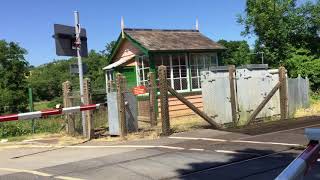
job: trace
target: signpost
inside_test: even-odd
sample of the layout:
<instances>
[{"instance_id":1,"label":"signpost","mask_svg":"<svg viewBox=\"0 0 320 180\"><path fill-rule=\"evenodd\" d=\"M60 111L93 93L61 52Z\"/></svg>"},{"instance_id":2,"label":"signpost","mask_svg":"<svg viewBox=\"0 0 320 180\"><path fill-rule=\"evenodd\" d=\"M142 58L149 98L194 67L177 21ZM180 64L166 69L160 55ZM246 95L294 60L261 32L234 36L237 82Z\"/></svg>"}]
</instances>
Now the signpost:
<instances>
[{"instance_id":1,"label":"signpost","mask_svg":"<svg viewBox=\"0 0 320 180\"><path fill-rule=\"evenodd\" d=\"M88 55L87 46L86 30L80 27L79 18L79 12L75 10L74 15L75 25L74 27L56 24L54 26L55 35L54 36L56 43L56 53L57 55L66 56L77 56L78 58L78 62L79 78L80 88L81 104L84 105L84 100L83 77L83 68L82 61L81 57L85 57ZM86 116L84 112L81 113L82 121L83 136L87 137L87 127Z\"/></svg>"}]
</instances>

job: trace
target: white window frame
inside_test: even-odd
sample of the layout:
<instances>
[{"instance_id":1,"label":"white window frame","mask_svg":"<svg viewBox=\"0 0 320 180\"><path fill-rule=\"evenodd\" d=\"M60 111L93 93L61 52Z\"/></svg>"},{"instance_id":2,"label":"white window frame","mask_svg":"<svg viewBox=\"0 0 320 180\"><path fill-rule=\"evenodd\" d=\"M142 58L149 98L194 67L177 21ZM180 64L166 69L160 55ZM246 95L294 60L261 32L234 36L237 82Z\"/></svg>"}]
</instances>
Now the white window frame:
<instances>
[{"instance_id":1,"label":"white window frame","mask_svg":"<svg viewBox=\"0 0 320 180\"><path fill-rule=\"evenodd\" d=\"M114 70L112 69L110 70L106 70L105 73L106 87L106 91L108 94L109 86L108 87L109 83L110 80L114 81Z\"/></svg>"},{"instance_id":2,"label":"white window frame","mask_svg":"<svg viewBox=\"0 0 320 180\"><path fill-rule=\"evenodd\" d=\"M148 56L144 55L140 55L142 56L138 56L137 55L135 64L136 68L136 72L137 86L141 85L145 86L149 85L146 83L148 83L147 74L145 74L145 70L149 70L147 71L150 72L150 67L146 66L148 67L145 66L144 61L146 60L150 61L149 60ZM139 64L141 64L141 68L139 65ZM142 74L140 74L141 72L142 70ZM142 80L141 82L141 78L142 76ZM139 58L142 58L142 61L141 59ZM141 60L141 63L139 61ZM150 65L150 62L149 63Z\"/></svg>"},{"instance_id":3,"label":"white window frame","mask_svg":"<svg viewBox=\"0 0 320 180\"><path fill-rule=\"evenodd\" d=\"M170 84L173 89L174 87L174 80L180 79L180 89L182 90L177 90L177 92L190 92L190 85L189 76L190 78L189 69L188 58L187 53L179 53L181 54L176 54L160 55L161 59L161 63L163 66L163 56L168 56L169 58L169 63L170 77L166 79L170 79ZM173 65L172 61L172 57L173 55L177 55L178 57L179 65ZM174 77L173 74L173 67L179 67L179 77ZM181 66L185 66L186 68L186 77L181 77ZM187 82L187 87L186 89L182 89L182 78L185 78ZM185 65L180 65L180 57L183 56L185 57Z\"/></svg>"},{"instance_id":4,"label":"white window frame","mask_svg":"<svg viewBox=\"0 0 320 180\"><path fill-rule=\"evenodd\" d=\"M201 91L201 76L200 71L201 73L201 68L210 70L210 67L217 66L218 66L218 62L219 62L217 53L215 52L211 52L213 53L194 53L190 54L190 73L191 71L190 75L191 83L190 81L191 91ZM212 64L211 63L211 58L210 61L209 60L210 64L211 65L207 66L209 64L203 61L207 61L207 59L205 60L202 59L205 57L211 57L212 55L215 56L216 61L214 65ZM198 87L200 88L193 88L192 85L192 80L197 78L198 80ZM193 67L195 67L197 72L197 74L196 76L192 76L192 72ZM199 56L202 61L203 67L200 67L199 64L198 60ZM191 62L194 55L196 58L196 64L192 64Z\"/></svg>"}]
</instances>

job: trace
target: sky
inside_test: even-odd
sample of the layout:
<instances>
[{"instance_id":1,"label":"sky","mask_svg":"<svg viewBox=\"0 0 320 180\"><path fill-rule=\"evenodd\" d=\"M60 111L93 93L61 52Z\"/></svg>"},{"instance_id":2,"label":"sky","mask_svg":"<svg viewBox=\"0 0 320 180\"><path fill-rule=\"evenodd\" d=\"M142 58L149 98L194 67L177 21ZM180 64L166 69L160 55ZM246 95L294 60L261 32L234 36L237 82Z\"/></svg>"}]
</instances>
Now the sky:
<instances>
[{"instance_id":1,"label":"sky","mask_svg":"<svg viewBox=\"0 0 320 180\"><path fill-rule=\"evenodd\" d=\"M198 18L200 32L212 39L216 41L220 39L233 40L247 40L251 46L254 42L254 37L249 38L239 35L244 28L236 22L237 14L243 13L245 8L245 0L134 0L123 0L119 1L113 0L108 1L104 0L31 0L26 1L20 0L2 0L0 8L0 39L17 42L28 51L26 58L30 64L36 66L50 62L56 59L63 59L67 57L56 56L53 36L53 24L57 24L74 25L74 18L73 11L78 10L80 14L80 23L82 27L86 28L88 39L88 48L100 51L104 49L106 43L117 39L121 30L120 23L121 16L123 16L125 27L132 28L149 28L172 29L194 29L196 20Z\"/></svg>"}]
</instances>

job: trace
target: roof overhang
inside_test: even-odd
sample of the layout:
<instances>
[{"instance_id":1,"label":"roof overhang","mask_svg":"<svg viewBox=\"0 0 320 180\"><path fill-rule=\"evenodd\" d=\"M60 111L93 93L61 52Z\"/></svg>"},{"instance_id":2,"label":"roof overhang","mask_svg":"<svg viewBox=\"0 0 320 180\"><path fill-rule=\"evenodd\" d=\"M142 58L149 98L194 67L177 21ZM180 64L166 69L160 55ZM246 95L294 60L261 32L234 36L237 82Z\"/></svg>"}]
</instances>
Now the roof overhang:
<instances>
[{"instance_id":1,"label":"roof overhang","mask_svg":"<svg viewBox=\"0 0 320 180\"><path fill-rule=\"evenodd\" d=\"M133 55L125 56L121 58L117 61L113 63L108 65L109 66L104 67L103 70L109 70L119 66L127 62L136 56L135 54L131 54Z\"/></svg>"}]
</instances>

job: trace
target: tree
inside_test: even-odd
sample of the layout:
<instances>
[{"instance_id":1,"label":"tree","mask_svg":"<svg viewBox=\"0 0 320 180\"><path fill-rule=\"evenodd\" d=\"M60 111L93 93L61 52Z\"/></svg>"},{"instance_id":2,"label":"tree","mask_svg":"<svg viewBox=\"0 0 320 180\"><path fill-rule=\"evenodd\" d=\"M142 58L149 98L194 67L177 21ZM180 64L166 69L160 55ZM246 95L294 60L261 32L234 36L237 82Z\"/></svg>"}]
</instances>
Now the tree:
<instances>
[{"instance_id":1,"label":"tree","mask_svg":"<svg viewBox=\"0 0 320 180\"><path fill-rule=\"evenodd\" d=\"M233 41L219 40L218 43L226 47L227 49L222 54L223 64L226 65L230 64L238 66L241 65L250 63L250 49L248 43L245 41Z\"/></svg>"},{"instance_id":2,"label":"tree","mask_svg":"<svg viewBox=\"0 0 320 180\"><path fill-rule=\"evenodd\" d=\"M106 57L108 58L111 54L111 53L117 42L116 41L112 41L108 43L107 43L104 50L101 51L101 55L102 54ZM109 63L109 60L108 61Z\"/></svg>"},{"instance_id":3,"label":"tree","mask_svg":"<svg viewBox=\"0 0 320 180\"><path fill-rule=\"evenodd\" d=\"M56 98L61 97L62 93L62 89L61 84L68 80L72 83L74 90L79 89L79 80L78 75L70 75L70 64L77 64L77 58L72 57L66 60L54 60L54 62L48 63L31 69L31 75L28 80L31 86L33 87L36 100L52 100ZM86 73L84 74L84 78L90 78L92 85L93 90L99 90L105 88L105 79L104 72L102 68L109 64L106 56L110 54L110 50L114 43L112 42L105 47L107 47L104 53L99 53L93 50L91 50L86 58L83 58L83 63L87 65L88 68Z\"/></svg>"},{"instance_id":4,"label":"tree","mask_svg":"<svg viewBox=\"0 0 320 180\"><path fill-rule=\"evenodd\" d=\"M35 68L31 69L31 74L29 78L28 79L29 83L33 89L34 94L36 100L51 100L55 98L56 97L60 97L62 93L62 89L61 85L64 81L69 80L74 81L71 75L70 74L70 70L69 68L70 64L75 63L77 59L71 59L69 60L60 60L45 64Z\"/></svg>"},{"instance_id":5,"label":"tree","mask_svg":"<svg viewBox=\"0 0 320 180\"><path fill-rule=\"evenodd\" d=\"M9 43L4 40L0 40L0 100L0 113L11 113L25 110L27 106L28 101L27 96L27 84L25 75L28 71L28 63L25 59L24 55L28 52L17 44L18 43L10 42Z\"/></svg>"},{"instance_id":6,"label":"tree","mask_svg":"<svg viewBox=\"0 0 320 180\"><path fill-rule=\"evenodd\" d=\"M93 89L103 89L105 86L105 77L104 72L102 68L106 66L108 63L108 61L105 55L95 52L97 51L91 50L89 53L88 58L86 58L84 59L84 63L86 63L88 67L88 71L85 77L87 77L91 79L91 81Z\"/></svg>"},{"instance_id":7,"label":"tree","mask_svg":"<svg viewBox=\"0 0 320 180\"><path fill-rule=\"evenodd\" d=\"M238 22L244 26L244 30L241 34L246 36L253 35L257 37L257 41L255 47L255 51L265 51L267 62L272 66L277 66L280 64L285 64L285 61L290 57L291 50L294 48L298 49L301 48L309 49L314 54L319 53L319 48L320 43L318 34L320 26L319 10L320 6L320 1L318 0L314 3L308 1L300 6L297 6L296 0L247 0L246 7L244 15L240 15L238 18ZM262 43L266 47L262 49L261 48Z\"/></svg>"},{"instance_id":8,"label":"tree","mask_svg":"<svg viewBox=\"0 0 320 180\"><path fill-rule=\"evenodd\" d=\"M288 73L289 73L291 77L298 77L296 76L300 75L303 77L308 77L311 83L311 89L315 91L319 91L320 85L320 58L318 58L314 55L312 55L310 50L299 48L301 49L292 49L291 57L286 61L286 66L289 71Z\"/></svg>"}]
</instances>

